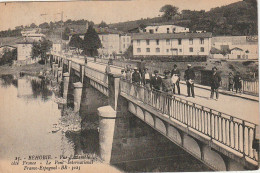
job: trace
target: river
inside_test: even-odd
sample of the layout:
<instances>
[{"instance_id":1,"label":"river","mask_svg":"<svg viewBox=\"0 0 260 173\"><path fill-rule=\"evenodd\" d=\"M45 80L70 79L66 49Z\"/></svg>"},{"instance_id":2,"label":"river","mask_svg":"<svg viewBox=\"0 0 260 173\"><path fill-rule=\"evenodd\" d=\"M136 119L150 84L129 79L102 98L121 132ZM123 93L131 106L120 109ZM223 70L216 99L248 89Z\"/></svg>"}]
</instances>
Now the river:
<instances>
[{"instance_id":1,"label":"river","mask_svg":"<svg viewBox=\"0 0 260 173\"><path fill-rule=\"evenodd\" d=\"M92 88L87 88L88 92L82 92L87 96L83 98L81 108L80 115L83 119L80 123L82 129L74 130L55 130L57 125L61 122L64 112L69 112L67 107L57 103L57 98L54 93L50 90L51 86L48 81L35 77L28 76L18 77L10 75L1 76L0 85L0 125L0 160L12 160L16 157L20 157L25 161L29 156L42 155L51 155L52 159L58 159L62 156L90 155L95 159L93 165L103 165L100 159L98 117L97 112L97 108L107 104L103 96ZM186 171L209 171L210 169L205 166L199 161L168 140L137 118L128 113L130 118L128 120L131 128L127 129L121 128L121 137L113 143L113 149L111 158L113 161L108 168L114 171L124 171L128 172L145 171L165 171L169 172Z\"/></svg>"}]
</instances>

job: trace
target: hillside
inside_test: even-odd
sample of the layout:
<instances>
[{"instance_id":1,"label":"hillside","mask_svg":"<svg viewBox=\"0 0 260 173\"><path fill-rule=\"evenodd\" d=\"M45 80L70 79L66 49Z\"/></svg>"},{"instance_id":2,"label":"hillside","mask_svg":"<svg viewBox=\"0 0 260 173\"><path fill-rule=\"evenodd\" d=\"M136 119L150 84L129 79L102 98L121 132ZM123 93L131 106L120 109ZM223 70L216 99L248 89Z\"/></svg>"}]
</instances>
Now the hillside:
<instances>
[{"instance_id":1,"label":"hillside","mask_svg":"<svg viewBox=\"0 0 260 173\"><path fill-rule=\"evenodd\" d=\"M170 21L175 23L177 25L188 27L192 31L201 30L205 30L211 32L215 35L257 35L258 31L257 30L257 6L256 0L244 0L224 6L220 7L214 8L207 12L203 11L199 11L183 10L180 14ZM111 24L109 25L110 27L125 31L139 26L140 24L157 23L165 22L167 20L162 17L158 17L154 18L142 19L138 20Z\"/></svg>"}]
</instances>

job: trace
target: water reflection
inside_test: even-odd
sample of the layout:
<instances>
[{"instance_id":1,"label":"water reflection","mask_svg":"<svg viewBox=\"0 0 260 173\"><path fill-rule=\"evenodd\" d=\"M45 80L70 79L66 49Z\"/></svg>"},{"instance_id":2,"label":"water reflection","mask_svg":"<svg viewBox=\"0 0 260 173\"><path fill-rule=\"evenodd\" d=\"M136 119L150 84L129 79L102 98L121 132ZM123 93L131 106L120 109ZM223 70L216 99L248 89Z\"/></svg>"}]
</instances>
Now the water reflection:
<instances>
[{"instance_id":1,"label":"water reflection","mask_svg":"<svg viewBox=\"0 0 260 173\"><path fill-rule=\"evenodd\" d=\"M16 88L18 86L17 77L16 77L13 75L8 74L6 75L1 75L0 78L2 82L2 84L1 84L3 87L7 87L11 85L15 86Z\"/></svg>"},{"instance_id":2,"label":"water reflection","mask_svg":"<svg viewBox=\"0 0 260 173\"><path fill-rule=\"evenodd\" d=\"M31 80L31 84L33 95L36 99L38 96L42 96L41 97L44 101L48 100L49 97L52 96L52 92L49 90L47 86L51 83L47 80L42 79L42 80L37 79L33 79Z\"/></svg>"}]
</instances>

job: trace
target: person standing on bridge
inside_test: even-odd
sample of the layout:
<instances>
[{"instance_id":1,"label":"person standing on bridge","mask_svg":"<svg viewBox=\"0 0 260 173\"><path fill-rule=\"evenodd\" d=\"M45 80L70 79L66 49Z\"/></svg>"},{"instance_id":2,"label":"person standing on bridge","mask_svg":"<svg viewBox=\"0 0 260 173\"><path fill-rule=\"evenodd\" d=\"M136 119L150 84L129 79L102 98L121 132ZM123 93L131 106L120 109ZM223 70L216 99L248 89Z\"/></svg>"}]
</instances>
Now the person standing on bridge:
<instances>
[{"instance_id":1,"label":"person standing on bridge","mask_svg":"<svg viewBox=\"0 0 260 173\"><path fill-rule=\"evenodd\" d=\"M242 80L241 76L239 72L237 72L234 78L234 86L236 90L236 94L238 91L241 93L242 84Z\"/></svg>"},{"instance_id":2,"label":"person standing on bridge","mask_svg":"<svg viewBox=\"0 0 260 173\"><path fill-rule=\"evenodd\" d=\"M170 75L171 72L169 70L165 70L164 75L165 73L165 77L162 81L162 90L167 93L170 94L171 94L173 89L173 85L171 80Z\"/></svg>"},{"instance_id":3,"label":"person standing on bridge","mask_svg":"<svg viewBox=\"0 0 260 173\"><path fill-rule=\"evenodd\" d=\"M191 64L188 64L187 66L187 70L185 72L184 78L186 81L187 87L187 91L188 97L190 97L190 93L191 91L192 97L194 97L195 99L194 88L194 84L195 74L193 70L191 68Z\"/></svg>"},{"instance_id":4,"label":"person standing on bridge","mask_svg":"<svg viewBox=\"0 0 260 173\"><path fill-rule=\"evenodd\" d=\"M219 88L221 84L221 78L218 72L217 73L217 69L218 68L214 67L212 69L211 85L211 93L210 98L213 99L214 95L214 91L216 94L216 100L218 100L219 96Z\"/></svg>"},{"instance_id":5,"label":"person standing on bridge","mask_svg":"<svg viewBox=\"0 0 260 173\"><path fill-rule=\"evenodd\" d=\"M139 69L139 73L140 73L142 78L143 78L145 69L145 63L143 59L141 59L141 63L140 61L138 68Z\"/></svg>"},{"instance_id":6,"label":"person standing on bridge","mask_svg":"<svg viewBox=\"0 0 260 173\"><path fill-rule=\"evenodd\" d=\"M111 65L111 62L109 60L107 67L106 65L105 73L107 74L111 72L111 67L110 69Z\"/></svg>"},{"instance_id":7,"label":"person standing on bridge","mask_svg":"<svg viewBox=\"0 0 260 173\"><path fill-rule=\"evenodd\" d=\"M171 72L171 77L173 85L173 92L175 95L175 89L177 86L178 94L179 96L180 94L180 86L179 81L180 83L180 72L178 68L177 70L177 65L175 64L174 63L174 67Z\"/></svg>"},{"instance_id":8,"label":"person standing on bridge","mask_svg":"<svg viewBox=\"0 0 260 173\"><path fill-rule=\"evenodd\" d=\"M135 84L140 84L141 80L141 77L139 72L138 71L137 67L134 68L134 73L132 75L132 82Z\"/></svg>"},{"instance_id":9,"label":"person standing on bridge","mask_svg":"<svg viewBox=\"0 0 260 173\"><path fill-rule=\"evenodd\" d=\"M162 83L162 79L161 78L158 74L158 72L156 69L154 72L154 75L151 79L151 88L154 90L161 90Z\"/></svg>"}]
</instances>

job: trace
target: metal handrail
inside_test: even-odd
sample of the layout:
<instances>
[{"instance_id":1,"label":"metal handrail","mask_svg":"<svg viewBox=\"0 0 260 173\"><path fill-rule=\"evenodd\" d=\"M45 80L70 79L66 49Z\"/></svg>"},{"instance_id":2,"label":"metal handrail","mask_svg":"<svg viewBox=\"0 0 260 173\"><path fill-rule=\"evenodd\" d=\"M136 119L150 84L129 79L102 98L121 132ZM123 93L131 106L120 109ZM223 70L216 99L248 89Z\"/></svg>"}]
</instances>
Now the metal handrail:
<instances>
[{"instance_id":1,"label":"metal handrail","mask_svg":"<svg viewBox=\"0 0 260 173\"><path fill-rule=\"evenodd\" d=\"M222 112L206 107L164 92L151 90L143 86L136 84L134 84L129 81L121 80L120 83L121 88L121 92L127 94L144 103L149 105L157 110L163 114L167 115L170 119L174 119L203 134L211 138L236 151L240 153L244 156L256 161L258 160L258 154L252 147L253 140L256 132L255 131L257 125L248 121L240 119Z\"/></svg>"}]
</instances>

